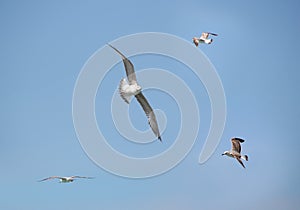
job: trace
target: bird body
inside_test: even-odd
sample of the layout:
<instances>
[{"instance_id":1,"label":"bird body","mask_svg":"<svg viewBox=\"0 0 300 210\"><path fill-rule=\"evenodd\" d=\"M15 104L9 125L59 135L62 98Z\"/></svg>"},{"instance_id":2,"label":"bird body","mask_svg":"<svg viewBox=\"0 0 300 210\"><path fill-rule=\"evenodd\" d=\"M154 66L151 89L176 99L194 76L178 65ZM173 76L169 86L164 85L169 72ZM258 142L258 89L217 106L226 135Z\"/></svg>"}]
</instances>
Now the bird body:
<instances>
[{"instance_id":1,"label":"bird body","mask_svg":"<svg viewBox=\"0 0 300 210\"><path fill-rule=\"evenodd\" d=\"M141 92L142 87L137 84L138 83L131 84L133 85L128 84L128 83L124 77L120 82L119 87L119 93L121 97L125 102L129 104L130 101L132 96L134 96Z\"/></svg>"},{"instance_id":2,"label":"bird body","mask_svg":"<svg viewBox=\"0 0 300 210\"><path fill-rule=\"evenodd\" d=\"M113 45L107 44L116 51L122 58L122 59L125 69L128 81L128 83L124 77L120 82L119 85L119 92L121 97L128 105L132 96L136 96L135 97L141 106L145 113L148 119L148 122L153 132L157 138L162 142L161 138L156 117L153 110L151 106L145 97L142 92L142 89L140 85L138 85L135 73L134 67L130 60L123 55L119 50L112 46Z\"/></svg>"},{"instance_id":3,"label":"bird body","mask_svg":"<svg viewBox=\"0 0 300 210\"><path fill-rule=\"evenodd\" d=\"M246 155L241 155L241 147L240 143L244 143L242 142L246 141L240 138L235 138L237 137L233 138L232 137L231 142L232 146L230 151L226 151L221 155L227 155L225 156L231 157L237 159L238 162L245 168L245 167L241 159L245 159L243 160L248 161L248 156Z\"/></svg>"},{"instance_id":4,"label":"bird body","mask_svg":"<svg viewBox=\"0 0 300 210\"><path fill-rule=\"evenodd\" d=\"M70 177L61 177L60 180L61 183L66 183L75 181L74 180L74 179Z\"/></svg>"}]
</instances>

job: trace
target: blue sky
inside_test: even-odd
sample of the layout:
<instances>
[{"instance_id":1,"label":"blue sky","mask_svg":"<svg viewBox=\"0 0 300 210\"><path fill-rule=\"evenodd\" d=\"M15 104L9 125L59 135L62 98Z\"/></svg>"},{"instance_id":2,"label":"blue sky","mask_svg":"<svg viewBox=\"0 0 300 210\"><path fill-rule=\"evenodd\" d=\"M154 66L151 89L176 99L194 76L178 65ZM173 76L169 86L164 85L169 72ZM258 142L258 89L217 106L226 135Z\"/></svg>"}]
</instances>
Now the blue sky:
<instances>
[{"instance_id":1,"label":"blue sky","mask_svg":"<svg viewBox=\"0 0 300 210\"><path fill-rule=\"evenodd\" d=\"M231 1L227 2L211 1L174 1L170 3L153 0L145 2L139 1L23 1L0 1L0 60L1 74L0 81L1 107L0 174L0 209L147 209L298 209L300 205L299 134L297 130L300 124L299 97L299 67L300 27L299 3L295 1ZM200 103L201 124L197 140L189 155L174 169L162 175L147 179L129 179L110 174L93 163L82 149L75 132L72 116L72 97L76 80L84 64L92 54L107 43L125 35L142 32L160 32L169 33L190 41L193 36L199 35L203 31L211 31L219 34L211 46L202 45L201 49L214 65L222 81L226 96L227 108L227 117L225 129L220 143L212 157L203 165L198 164L198 157L208 131L210 120L209 99L202 84L193 80L192 73L184 76ZM245 163L247 168L243 169L235 160L220 156L230 145L229 139L233 136L239 136L246 139L242 150L249 155L249 161ZM137 70L153 67L151 61L156 60L155 67L165 68L178 66L169 60L153 56L138 56L131 58ZM40 183L35 181L53 175L67 176L73 174L93 176L94 180L79 180L71 184L59 184L54 181ZM111 118L99 119L102 111L99 107L96 113L99 120L106 122L107 136L111 139L117 139L118 135L110 124ZM164 109L165 104L156 99L157 92L147 91L147 98L151 99L151 104ZM120 63L108 76L117 85L124 72L118 73L116 68L123 68ZM147 129L146 121L134 121L141 118L132 111L131 117L139 129ZM111 95L103 95L99 93L96 102L100 106L101 97L110 99ZM113 145L122 147L122 137L117 144L112 140ZM139 104L133 103L129 110L134 110ZM167 149L168 143L166 138L162 147ZM170 71L181 76L176 68ZM172 127L173 120L167 125ZM122 148L131 152L131 148ZM172 128L169 135L174 135ZM174 130L179 126L174 124Z\"/></svg>"}]
</instances>

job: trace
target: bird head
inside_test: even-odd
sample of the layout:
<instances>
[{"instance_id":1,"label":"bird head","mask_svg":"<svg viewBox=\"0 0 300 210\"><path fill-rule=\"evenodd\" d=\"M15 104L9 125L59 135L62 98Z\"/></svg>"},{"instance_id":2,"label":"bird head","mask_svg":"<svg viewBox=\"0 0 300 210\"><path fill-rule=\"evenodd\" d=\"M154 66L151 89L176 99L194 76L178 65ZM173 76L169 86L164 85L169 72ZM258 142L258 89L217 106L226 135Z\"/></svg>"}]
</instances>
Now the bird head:
<instances>
[{"instance_id":1,"label":"bird head","mask_svg":"<svg viewBox=\"0 0 300 210\"><path fill-rule=\"evenodd\" d=\"M197 37L193 37L193 42L197 47L199 43L199 39Z\"/></svg>"},{"instance_id":2,"label":"bird head","mask_svg":"<svg viewBox=\"0 0 300 210\"><path fill-rule=\"evenodd\" d=\"M229 151L225 151L222 155L222 156L225 155L229 156L230 152L229 154Z\"/></svg>"}]
</instances>

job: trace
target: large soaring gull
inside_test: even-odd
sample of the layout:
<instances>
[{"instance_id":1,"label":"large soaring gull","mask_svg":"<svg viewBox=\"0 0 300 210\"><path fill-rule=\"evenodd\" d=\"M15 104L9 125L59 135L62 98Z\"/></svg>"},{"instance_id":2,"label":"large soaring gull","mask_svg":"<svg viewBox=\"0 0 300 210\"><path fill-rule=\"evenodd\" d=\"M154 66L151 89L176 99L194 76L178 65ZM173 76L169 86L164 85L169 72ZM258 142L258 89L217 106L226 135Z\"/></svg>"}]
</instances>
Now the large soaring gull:
<instances>
[{"instance_id":1,"label":"large soaring gull","mask_svg":"<svg viewBox=\"0 0 300 210\"><path fill-rule=\"evenodd\" d=\"M248 161L248 156L246 155L241 155L241 147L240 143L244 143L242 142L246 141L240 138L235 138L237 137L233 138L232 137L231 142L232 146L231 151L226 151L221 155L224 155L237 159L238 162L245 168L245 167L241 159L243 159L247 161Z\"/></svg>"},{"instance_id":2,"label":"large soaring gull","mask_svg":"<svg viewBox=\"0 0 300 210\"><path fill-rule=\"evenodd\" d=\"M198 46L199 43L203 43L210 44L213 42L213 39L209 39L209 37L208 39L209 35L218 36L217 34L209 32L203 32L200 37L193 37L193 41L196 46Z\"/></svg>"},{"instance_id":3,"label":"large soaring gull","mask_svg":"<svg viewBox=\"0 0 300 210\"><path fill-rule=\"evenodd\" d=\"M130 60L125 57L119 50L109 44L108 45L116 51L122 58L126 73L128 81L128 84L125 78L122 78L119 85L119 91L120 95L125 102L129 104L130 100L132 96L136 96L135 97L143 109L148 119L148 122L153 132L157 138L161 141L162 141L159 130L157 120L152 108L145 97L142 93L141 91L142 89L140 85L138 85L135 72L134 67Z\"/></svg>"},{"instance_id":4,"label":"large soaring gull","mask_svg":"<svg viewBox=\"0 0 300 210\"><path fill-rule=\"evenodd\" d=\"M60 183L66 183L73 182L74 180L79 178L92 179L93 177L77 176L66 177L54 176L50 176L52 177L45 178L41 180L39 180L39 182L53 179L59 179L60 181Z\"/></svg>"}]
</instances>

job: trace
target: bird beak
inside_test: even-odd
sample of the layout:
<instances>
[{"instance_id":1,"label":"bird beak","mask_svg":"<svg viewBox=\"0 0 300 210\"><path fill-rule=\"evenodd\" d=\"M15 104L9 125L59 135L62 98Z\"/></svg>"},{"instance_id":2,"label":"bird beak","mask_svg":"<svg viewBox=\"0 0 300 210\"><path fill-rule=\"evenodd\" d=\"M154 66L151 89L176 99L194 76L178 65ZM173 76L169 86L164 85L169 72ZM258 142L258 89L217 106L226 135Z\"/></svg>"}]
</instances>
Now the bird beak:
<instances>
[{"instance_id":1,"label":"bird beak","mask_svg":"<svg viewBox=\"0 0 300 210\"><path fill-rule=\"evenodd\" d=\"M222 156L225 155L223 152Z\"/></svg>"}]
</instances>

